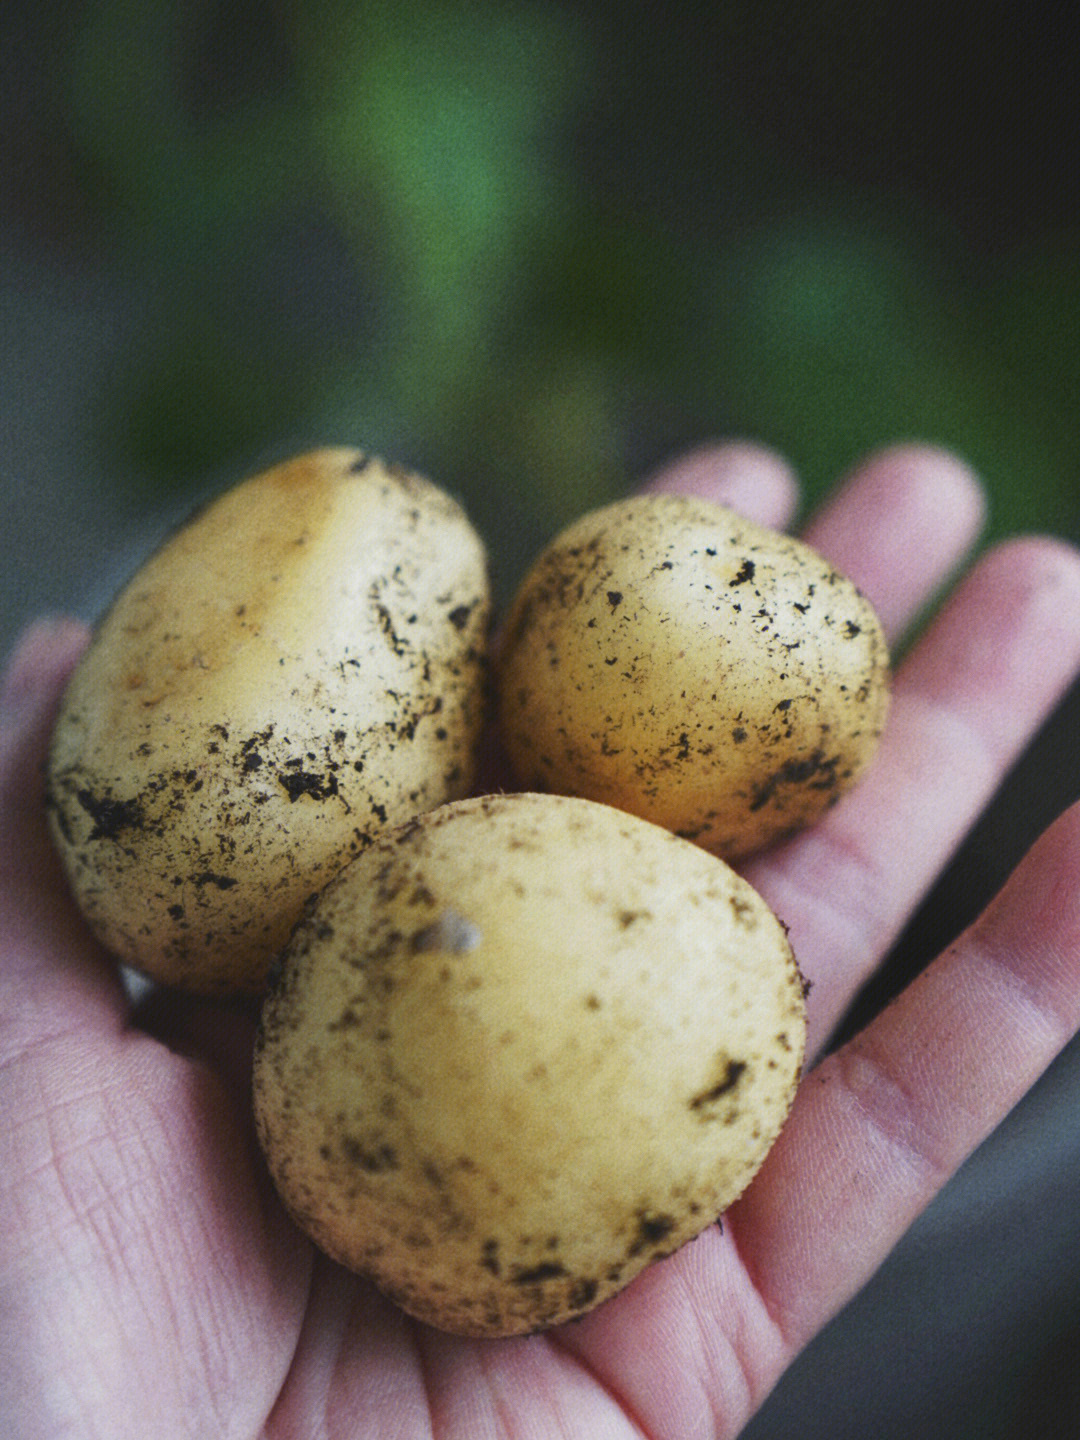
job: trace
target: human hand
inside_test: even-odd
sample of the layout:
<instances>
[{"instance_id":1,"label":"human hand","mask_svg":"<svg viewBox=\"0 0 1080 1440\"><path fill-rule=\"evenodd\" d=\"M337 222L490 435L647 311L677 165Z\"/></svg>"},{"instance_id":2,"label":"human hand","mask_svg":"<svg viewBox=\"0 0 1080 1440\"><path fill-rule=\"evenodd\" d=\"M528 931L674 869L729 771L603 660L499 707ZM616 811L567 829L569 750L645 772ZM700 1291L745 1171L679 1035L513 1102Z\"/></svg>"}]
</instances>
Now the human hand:
<instances>
[{"instance_id":1,"label":"human hand","mask_svg":"<svg viewBox=\"0 0 1080 1440\"><path fill-rule=\"evenodd\" d=\"M249 1112L250 1013L157 991L133 1007L112 960L94 945L68 899L41 820L40 763L60 686L86 639L84 628L67 621L29 631L7 672L0 762L0 1412L13 1439L215 1436L289 1440L320 1436L478 1436L687 1437L735 1435L796 1353L866 1279L951 1172L1023 1094L1080 1024L1080 806L1073 806L1038 842L985 915L855 1040L808 1071L787 1126L753 1185L717 1225L580 1321L536 1337L476 1343L429 1331L310 1248L277 1205L256 1147ZM857 987L873 970L1016 756L1080 668L1080 556L1056 540L1023 539L1000 546L976 563L897 670L891 719L872 770L817 827L741 867L784 921L808 979L811 1048L819 1049ZM868 594L894 639L970 548L981 520L981 495L963 467L932 450L905 448L869 460L812 522L805 536ZM653 483L708 495L776 527L787 521L796 499L788 471L765 452L734 445L689 457Z\"/></svg>"}]
</instances>

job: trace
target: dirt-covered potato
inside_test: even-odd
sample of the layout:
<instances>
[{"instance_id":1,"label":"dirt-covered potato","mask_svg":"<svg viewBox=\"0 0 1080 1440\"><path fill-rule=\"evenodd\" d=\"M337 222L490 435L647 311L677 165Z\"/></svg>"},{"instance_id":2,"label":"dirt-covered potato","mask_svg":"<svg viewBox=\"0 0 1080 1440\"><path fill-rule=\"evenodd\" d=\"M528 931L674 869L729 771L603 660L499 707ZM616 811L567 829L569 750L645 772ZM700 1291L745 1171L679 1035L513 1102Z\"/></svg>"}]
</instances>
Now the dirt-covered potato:
<instances>
[{"instance_id":1,"label":"dirt-covered potato","mask_svg":"<svg viewBox=\"0 0 1080 1440\"><path fill-rule=\"evenodd\" d=\"M888 706L888 657L881 627L869 603L850 582L805 544L742 519L724 508L685 496L647 495L613 504L577 520L547 547L524 580L509 613L497 684L503 739L522 786L594 798L648 818L727 858L740 856L813 821L855 781L873 754Z\"/></svg>"},{"instance_id":2,"label":"dirt-covered potato","mask_svg":"<svg viewBox=\"0 0 1080 1440\"><path fill-rule=\"evenodd\" d=\"M264 1005L253 1074L258 1132L281 1196L297 1221L332 1257L369 1276L408 1312L448 1331L481 1336L528 1332L578 1315L622 1288L637 1272L698 1234L745 1188L781 1128L795 1089L805 1040L802 984L783 928L756 893L724 863L660 827L584 799L522 793L454 802L385 834L333 881L294 934Z\"/></svg>"},{"instance_id":3,"label":"dirt-covered potato","mask_svg":"<svg viewBox=\"0 0 1080 1440\"><path fill-rule=\"evenodd\" d=\"M99 938L122 959L161 981L208 993L259 992L271 958L285 942L308 897L387 825L466 792L472 785L489 602L484 547L458 505L427 480L342 448L304 455L237 486L199 513L141 568L109 610L67 689L50 750L49 790L52 830L76 897Z\"/></svg>"}]
</instances>

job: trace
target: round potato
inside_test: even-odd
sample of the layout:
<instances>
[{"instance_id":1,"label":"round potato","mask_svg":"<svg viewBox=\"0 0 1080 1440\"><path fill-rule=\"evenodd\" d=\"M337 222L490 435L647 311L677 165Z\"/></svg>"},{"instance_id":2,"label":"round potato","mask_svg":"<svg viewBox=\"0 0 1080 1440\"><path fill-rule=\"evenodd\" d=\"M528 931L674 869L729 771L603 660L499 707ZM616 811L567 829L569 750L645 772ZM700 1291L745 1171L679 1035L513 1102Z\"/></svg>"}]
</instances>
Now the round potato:
<instances>
[{"instance_id":1,"label":"round potato","mask_svg":"<svg viewBox=\"0 0 1080 1440\"><path fill-rule=\"evenodd\" d=\"M235 487L198 514L141 568L109 610L67 689L50 749L49 790L52 830L76 897L98 937L123 960L161 981L206 993L261 992L270 960L286 941L307 899L386 825L468 791L473 779L489 602L484 548L459 506L428 481L348 449L306 454Z\"/></svg>"},{"instance_id":2,"label":"round potato","mask_svg":"<svg viewBox=\"0 0 1080 1440\"><path fill-rule=\"evenodd\" d=\"M579 798L523 794L474 798L442 807L384 835L327 888L291 940L263 1008L253 1075L257 1130L279 1191L297 1222L335 1259L369 1276L408 1312L442 1329L480 1337L528 1332L577 1316L622 1288L650 1262L675 1250L716 1219L755 1174L789 1110L804 1050L804 991L784 930L757 894L722 861L638 818Z\"/></svg>"},{"instance_id":3,"label":"round potato","mask_svg":"<svg viewBox=\"0 0 1080 1440\"><path fill-rule=\"evenodd\" d=\"M496 682L503 740L522 786L593 798L650 819L726 858L739 857L815 820L862 772L875 749L888 707L888 657L881 627L868 601L811 548L702 500L670 495L646 495L613 504L578 520L552 542L526 576L511 608Z\"/></svg>"}]
</instances>

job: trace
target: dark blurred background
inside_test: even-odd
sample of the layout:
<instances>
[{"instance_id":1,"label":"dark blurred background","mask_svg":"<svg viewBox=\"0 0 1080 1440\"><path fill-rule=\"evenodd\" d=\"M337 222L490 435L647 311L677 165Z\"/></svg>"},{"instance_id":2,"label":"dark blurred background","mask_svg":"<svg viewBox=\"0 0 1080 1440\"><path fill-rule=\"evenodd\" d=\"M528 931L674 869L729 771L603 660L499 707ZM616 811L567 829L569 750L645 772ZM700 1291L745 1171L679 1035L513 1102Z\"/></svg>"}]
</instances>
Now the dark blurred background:
<instances>
[{"instance_id":1,"label":"dark blurred background","mask_svg":"<svg viewBox=\"0 0 1080 1440\"><path fill-rule=\"evenodd\" d=\"M862 454L878 445L915 437L955 447L983 476L991 496L990 538L1037 527L1080 541L1080 274L1075 41L1062 9L724 0L713 7L377 0L5 0L0 10L0 646L39 609L96 611L150 543L210 490L309 445L353 442L424 470L461 496L492 547L496 582L504 596L534 548L570 516L626 490L654 463L704 439L741 434L774 444L796 464L810 505ZM978 1155L869 1289L796 1367L753 1428L754 1436L979 1436L1076 1434L1080 1408L1073 1356L1080 1319L1080 1261L1074 1261L1080 1177L1075 1046L996 1139ZM1080 790L1080 707L1072 696L899 945L870 1009L975 912L1052 813Z\"/></svg>"}]
</instances>

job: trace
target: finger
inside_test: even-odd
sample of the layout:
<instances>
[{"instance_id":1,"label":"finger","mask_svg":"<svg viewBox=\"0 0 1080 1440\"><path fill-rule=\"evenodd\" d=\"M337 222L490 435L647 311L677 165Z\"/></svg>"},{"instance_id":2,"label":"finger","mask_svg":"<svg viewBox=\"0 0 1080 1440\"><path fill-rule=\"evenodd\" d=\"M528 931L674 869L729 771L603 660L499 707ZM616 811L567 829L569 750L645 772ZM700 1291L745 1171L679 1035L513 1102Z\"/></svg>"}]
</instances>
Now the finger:
<instances>
[{"instance_id":1,"label":"finger","mask_svg":"<svg viewBox=\"0 0 1080 1440\"><path fill-rule=\"evenodd\" d=\"M654 475L643 488L648 492L690 495L729 507L746 518L774 529L783 529L791 520L798 502L798 487L790 467L776 454L763 447L740 441L721 443L697 449L668 464Z\"/></svg>"},{"instance_id":2,"label":"finger","mask_svg":"<svg viewBox=\"0 0 1080 1440\"><path fill-rule=\"evenodd\" d=\"M40 621L26 632L11 656L4 680L0 740L0 1008L6 1022L8 1042L16 1043L93 1019L112 1024L125 1006L116 969L92 940L71 899L46 829L44 814L44 765L47 742L64 683L89 639L85 627L69 619Z\"/></svg>"},{"instance_id":3,"label":"finger","mask_svg":"<svg viewBox=\"0 0 1080 1440\"><path fill-rule=\"evenodd\" d=\"M905 445L884 450L860 466L809 522L803 537L855 583L872 602L890 641L894 641L970 550L985 521L985 496L975 476L956 457L927 445Z\"/></svg>"},{"instance_id":4,"label":"finger","mask_svg":"<svg viewBox=\"0 0 1080 1440\"><path fill-rule=\"evenodd\" d=\"M1060 541L1031 538L1008 541L986 554L957 590L896 675L891 715L878 754L859 784L813 829L742 868L790 930L792 944L812 987L808 1002L810 1051L819 1047L856 990L884 954L1027 743L1080 671L1080 554Z\"/></svg>"},{"instance_id":5,"label":"finger","mask_svg":"<svg viewBox=\"0 0 1080 1440\"><path fill-rule=\"evenodd\" d=\"M1080 1026L1080 805L1074 805L1039 840L983 916L860 1035L817 1068L803 1084L788 1124L754 1184L728 1217L737 1242L777 1325L793 1353L862 1285L943 1183L1029 1088Z\"/></svg>"}]
</instances>

